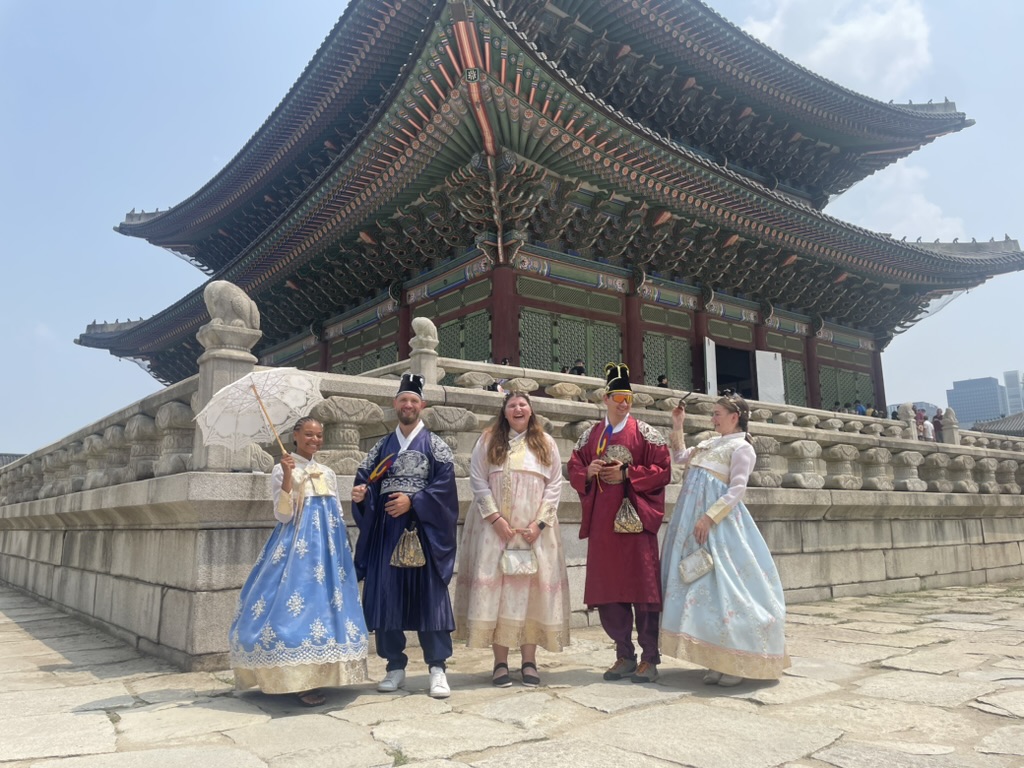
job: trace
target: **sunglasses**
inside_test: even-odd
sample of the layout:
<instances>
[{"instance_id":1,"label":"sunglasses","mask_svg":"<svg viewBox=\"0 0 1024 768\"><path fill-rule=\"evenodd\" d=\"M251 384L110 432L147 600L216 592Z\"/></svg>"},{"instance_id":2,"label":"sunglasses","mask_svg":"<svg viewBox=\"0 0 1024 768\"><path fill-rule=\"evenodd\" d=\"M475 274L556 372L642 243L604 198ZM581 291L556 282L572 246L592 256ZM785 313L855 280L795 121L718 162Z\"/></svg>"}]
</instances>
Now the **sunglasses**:
<instances>
[{"instance_id":1,"label":"sunglasses","mask_svg":"<svg viewBox=\"0 0 1024 768\"><path fill-rule=\"evenodd\" d=\"M610 394L609 397L615 404L632 403L633 396L629 394Z\"/></svg>"}]
</instances>

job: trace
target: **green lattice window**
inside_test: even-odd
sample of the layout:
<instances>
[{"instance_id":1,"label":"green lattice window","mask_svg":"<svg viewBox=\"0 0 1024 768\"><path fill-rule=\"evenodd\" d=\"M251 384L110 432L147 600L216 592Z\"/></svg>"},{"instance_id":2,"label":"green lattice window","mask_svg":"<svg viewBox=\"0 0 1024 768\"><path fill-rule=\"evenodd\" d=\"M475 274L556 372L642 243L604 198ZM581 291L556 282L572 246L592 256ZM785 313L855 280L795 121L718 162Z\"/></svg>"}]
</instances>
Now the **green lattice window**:
<instances>
[{"instance_id":1,"label":"green lattice window","mask_svg":"<svg viewBox=\"0 0 1024 768\"><path fill-rule=\"evenodd\" d=\"M519 342L520 360L523 367L532 368L540 370L557 370L553 343L554 333L553 329L554 315L547 312L530 310L523 308L520 313L519 334Z\"/></svg>"},{"instance_id":2,"label":"green lattice window","mask_svg":"<svg viewBox=\"0 0 1024 768\"><path fill-rule=\"evenodd\" d=\"M437 349L439 356L484 362L491 357L490 349L491 329L490 316L485 310L452 320L438 327L439 344ZM440 383L444 385L454 385L455 374L449 372Z\"/></svg>"},{"instance_id":3,"label":"green lattice window","mask_svg":"<svg viewBox=\"0 0 1024 768\"><path fill-rule=\"evenodd\" d=\"M673 389L692 389L692 366L690 341L686 338L657 334L645 333L643 341L645 384L653 386L657 384L657 377L661 374L666 374Z\"/></svg>"},{"instance_id":4,"label":"green lattice window","mask_svg":"<svg viewBox=\"0 0 1024 768\"><path fill-rule=\"evenodd\" d=\"M840 408L847 403L854 403L857 399L866 404L873 401L873 390L872 377L866 373L834 368L829 366L819 366L821 401L821 407L825 409L831 409L836 401L840 402Z\"/></svg>"},{"instance_id":5,"label":"green lattice window","mask_svg":"<svg viewBox=\"0 0 1024 768\"><path fill-rule=\"evenodd\" d=\"M622 351L620 328L614 324L590 321L570 316L523 308L520 314L520 358L524 366L544 370L557 370L562 366L572 366L576 358L583 358L588 375L602 376L605 363L621 360Z\"/></svg>"},{"instance_id":6,"label":"green lattice window","mask_svg":"<svg viewBox=\"0 0 1024 768\"><path fill-rule=\"evenodd\" d=\"M783 359L783 374L786 403L799 406L807 406L807 393L805 369L803 363L797 360Z\"/></svg>"}]
</instances>

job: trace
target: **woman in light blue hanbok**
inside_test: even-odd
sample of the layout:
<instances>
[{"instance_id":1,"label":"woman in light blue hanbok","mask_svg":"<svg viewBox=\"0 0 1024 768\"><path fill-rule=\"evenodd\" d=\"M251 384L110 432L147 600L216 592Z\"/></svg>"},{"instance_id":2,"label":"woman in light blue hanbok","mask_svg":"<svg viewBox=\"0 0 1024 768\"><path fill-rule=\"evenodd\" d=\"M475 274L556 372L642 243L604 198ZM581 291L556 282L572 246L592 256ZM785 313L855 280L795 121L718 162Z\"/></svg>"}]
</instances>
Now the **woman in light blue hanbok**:
<instances>
[{"instance_id":1,"label":"woman in light blue hanbok","mask_svg":"<svg viewBox=\"0 0 1024 768\"><path fill-rule=\"evenodd\" d=\"M294 425L295 453L283 457L272 473L274 515L278 522L241 591L238 611L229 632L231 660L238 689L257 687L270 694L296 693L301 703L314 707L326 701L319 687L334 687L360 682L366 678L368 639L350 547L338 498L336 473L313 458L323 441L323 425L309 416Z\"/></svg>"},{"instance_id":2,"label":"woman in light blue hanbok","mask_svg":"<svg viewBox=\"0 0 1024 768\"><path fill-rule=\"evenodd\" d=\"M703 682L723 686L736 686L745 678L775 680L789 664L784 638L785 606L781 581L767 546L742 500L757 456L746 434L750 406L739 396L722 397L713 408L712 423L719 436L701 442L698 446L683 450L683 425L686 411L681 405L673 411L672 460L687 466L684 482L667 530L661 560L664 602L660 640L662 653L707 667ZM703 546L708 550L714 563L711 570L686 584L680 574L680 562Z\"/></svg>"}]
</instances>

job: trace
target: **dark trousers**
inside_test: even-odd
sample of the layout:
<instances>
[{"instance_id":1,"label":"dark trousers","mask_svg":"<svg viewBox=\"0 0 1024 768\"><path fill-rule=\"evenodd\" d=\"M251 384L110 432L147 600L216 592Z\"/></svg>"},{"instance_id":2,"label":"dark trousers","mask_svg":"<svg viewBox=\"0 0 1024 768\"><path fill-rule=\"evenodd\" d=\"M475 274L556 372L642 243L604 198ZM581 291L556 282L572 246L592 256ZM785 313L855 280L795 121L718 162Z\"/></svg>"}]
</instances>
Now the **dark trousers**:
<instances>
[{"instance_id":1,"label":"dark trousers","mask_svg":"<svg viewBox=\"0 0 1024 768\"><path fill-rule=\"evenodd\" d=\"M378 630L375 633L377 655L387 660L387 671L405 669L408 663L408 656L404 653L406 646L405 632L400 630ZM453 646L450 631L421 631L417 633L427 667L438 666L446 669L446 659L453 654Z\"/></svg>"},{"instance_id":2,"label":"dark trousers","mask_svg":"<svg viewBox=\"0 0 1024 768\"><path fill-rule=\"evenodd\" d=\"M598 605L598 611L602 626L610 638L615 641L617 658L635 659L636 653L632 638L634 615L638 642L642 650L641 660L653 664L660 664L660 656L658 647L660 610L651 610L642 604L618 603Z\"/></svg>"}]
</instances>

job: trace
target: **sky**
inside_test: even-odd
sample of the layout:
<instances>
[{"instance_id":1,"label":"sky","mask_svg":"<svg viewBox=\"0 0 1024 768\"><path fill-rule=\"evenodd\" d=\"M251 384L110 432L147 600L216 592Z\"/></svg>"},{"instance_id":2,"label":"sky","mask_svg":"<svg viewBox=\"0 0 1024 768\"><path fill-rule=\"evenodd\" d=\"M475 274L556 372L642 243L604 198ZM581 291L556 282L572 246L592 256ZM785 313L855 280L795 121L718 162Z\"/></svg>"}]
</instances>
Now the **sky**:
<instances>
[{"instance_id":1,"label":"sky","mask_svg":"<svg viewBox=\"0 0 1024 768\"><path fill-rule=\"evenodd\" d=\"M90 322L136 319L153 315L205 282L204 274L169 252L112 231L130 209L161 210L183 201L213 177L253 134L282 99L341 14L345 1L306 0L301 4L248 0L180 0L158 3L0 0L0 227L0 260L7 299L0 300L3 424L0 451L29 453L158 390L162 386L135 364L72 343ZM1021 150L1014 142L1024 111L1017 82L1019 30L1024 28L1024 2L976 0L968 12L962 0L711 0L710 6L794 61L850 89L884 101L953 100L977 125L938 141L864 181L828 206L825 212L856 225L910 240L1024 238ZM1024 295L1024 272L997 278L964 295L894 340L882 356L888 402L920 400L944 404L953 381L1024 369L1018 305Z\"/></svg>"}]
</instances>

